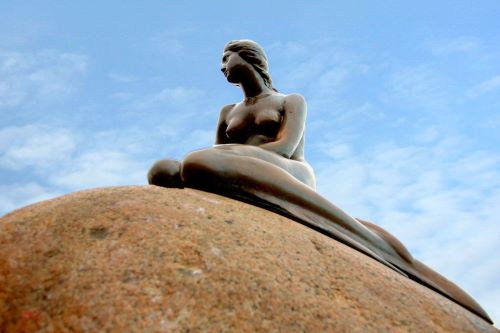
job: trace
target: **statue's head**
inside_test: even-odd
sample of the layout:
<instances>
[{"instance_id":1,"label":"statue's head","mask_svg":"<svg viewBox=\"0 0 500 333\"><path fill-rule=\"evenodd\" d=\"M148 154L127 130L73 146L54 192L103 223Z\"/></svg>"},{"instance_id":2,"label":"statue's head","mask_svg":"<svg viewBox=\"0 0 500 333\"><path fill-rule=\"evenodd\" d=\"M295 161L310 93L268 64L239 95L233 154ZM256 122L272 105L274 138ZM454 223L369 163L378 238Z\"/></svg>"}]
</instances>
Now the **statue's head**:
<instances>
[{"instance_id":1,"label":"statue's head","mask_svg":"<svg viewBox=\"0 0 500 333\"><path fill-rule=\"evenodd\" d=\"M228 42L224 48L224 52L229 51L238 53L240 57L253 66L253 67L259 74L268 88L274 89L272 86L272 81L270 75L268 71L268 65L267 58L264 51L262 47L254 41L246 39L240 40L235 40Z\"/></svg>"}]
</instances>

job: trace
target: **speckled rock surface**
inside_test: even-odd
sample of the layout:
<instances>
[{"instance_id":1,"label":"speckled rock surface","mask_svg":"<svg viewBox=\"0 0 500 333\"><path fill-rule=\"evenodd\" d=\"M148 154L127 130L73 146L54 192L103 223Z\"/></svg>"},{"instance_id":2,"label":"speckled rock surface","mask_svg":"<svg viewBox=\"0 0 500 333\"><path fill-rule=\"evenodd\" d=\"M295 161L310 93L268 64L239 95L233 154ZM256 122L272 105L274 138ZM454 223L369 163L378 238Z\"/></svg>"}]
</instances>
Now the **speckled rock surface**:
<instances>
[{"instance_id":1,"label":"speckled rock surface","mask_svg":"<svg viewBox=\"0 0 500 333\"><path fill-rule=\"evenodd\" d=\"M94 332L99 331L122 332L440 332L498 332L493 326L444 297L398 274L375 261L331 239L290 220L265 210L223 197L190 189L180 190L146 186L98 189L76 193L27 207L4 216L0 221L0 332Z\"/></svg>"}]
</instances>

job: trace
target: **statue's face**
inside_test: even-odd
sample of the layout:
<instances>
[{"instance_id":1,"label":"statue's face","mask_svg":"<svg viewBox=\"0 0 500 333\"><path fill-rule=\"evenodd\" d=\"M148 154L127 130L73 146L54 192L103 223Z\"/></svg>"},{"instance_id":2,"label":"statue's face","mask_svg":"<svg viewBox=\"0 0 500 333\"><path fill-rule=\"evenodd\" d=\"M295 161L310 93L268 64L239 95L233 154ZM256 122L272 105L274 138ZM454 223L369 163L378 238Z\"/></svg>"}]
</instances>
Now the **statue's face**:
<instances>
[{"instance_id":1,"label":"statue's face","mask_svg":"<svg viewBox=\"0 0 500 333\"><path fill-rule=\"evenodd\" d=\"M228 81L232 83L237 84L241 82L241 76L243 72L244 74L244 69L250 66L237 52L231 51L225 51L223 54L221 66L221 70L226 77Z\"/></svg>"}]
</instances>

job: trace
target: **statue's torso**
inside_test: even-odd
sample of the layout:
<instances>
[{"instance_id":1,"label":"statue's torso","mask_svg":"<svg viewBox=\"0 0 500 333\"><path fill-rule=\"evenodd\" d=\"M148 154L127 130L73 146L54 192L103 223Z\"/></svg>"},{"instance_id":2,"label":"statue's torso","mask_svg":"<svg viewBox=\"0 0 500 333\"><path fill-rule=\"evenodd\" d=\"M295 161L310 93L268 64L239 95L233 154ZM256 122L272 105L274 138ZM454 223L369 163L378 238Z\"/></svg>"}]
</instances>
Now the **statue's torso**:
<instances>
[{"instance_id":1,"label":"statue's torso","mask_svg":"<svg viewBox=\"0 0 500 333\"><path fill-rule=\"evenodd\" d=\"M278 140L278 135L285 119L285 110L284 106L287 95L278 93L251 101L249 100L232 105L224 116L226 143L230 143L245 144L257 146ZM301 139L290 159L294 160L303 161L304 157L304 134Z\"/></svg>"},{"instance_id":2,"label":"statue's torso","mask_svg":"<svg viewBox=\"0 0 500 333\"><path fill-rule=\"evenodd\" d=\"M244 101L235 105L228 113L225 120L227 125L226 131L226 135L231 143L236 143L256 145L262 144L268 142L275 141L282 122L283 114L284 95L281 94L277 95L273 95L262 98L255 101Z\"/></svg>"}]
</instances>

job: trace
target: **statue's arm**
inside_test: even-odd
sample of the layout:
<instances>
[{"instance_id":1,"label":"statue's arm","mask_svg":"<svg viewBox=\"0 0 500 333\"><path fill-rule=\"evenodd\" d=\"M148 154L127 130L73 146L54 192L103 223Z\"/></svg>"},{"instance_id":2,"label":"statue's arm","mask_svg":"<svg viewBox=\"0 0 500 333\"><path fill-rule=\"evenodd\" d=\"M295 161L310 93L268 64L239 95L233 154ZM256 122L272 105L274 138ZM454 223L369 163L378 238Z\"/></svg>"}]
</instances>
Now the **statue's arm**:
<instances>
[{"instance_id":1,"label":"statue's arm","mask_svg":"<svg viewBox=\"0 0 500 333\"><path fill-rule=\"evenodd\" d=\"M285 99L283 109L283 118L281 126L277 136L276 141L271 142L260 145L261 148L274 152L287 158L291 157L299 144L303 135L305 126L307 107L305 100L300 94L289 94Z\"/></svg>"},{"instance_id":2,"label":"statue's arm","mask_svg":"<svg viewBox=\"0 0 500 333\"><path fill-rule=\"evenodd\" d=\"M225 106L221 109L218 121L216 133L215 144L224 144L229 143L226 134L227 125L226 120L227 115L232 108L233 108L235 104L231 104Z\"/></svg>"}]
</instances>

